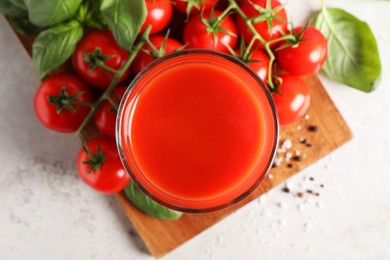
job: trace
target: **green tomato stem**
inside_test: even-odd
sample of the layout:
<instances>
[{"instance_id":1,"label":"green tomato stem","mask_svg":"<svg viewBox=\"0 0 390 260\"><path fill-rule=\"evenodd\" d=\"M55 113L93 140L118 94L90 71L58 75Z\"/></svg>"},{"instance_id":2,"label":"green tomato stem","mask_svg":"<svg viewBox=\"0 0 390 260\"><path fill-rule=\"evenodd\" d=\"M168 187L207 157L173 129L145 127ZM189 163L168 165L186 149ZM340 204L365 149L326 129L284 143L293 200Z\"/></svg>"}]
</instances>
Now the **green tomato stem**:
<instances>
[{"instance_id":1,"label":"green tomato stem","mask_svg":"<svg viewBox=\"0 0 390 260\"><path fill-rule=\"evenodd\" d=\"M269 71L268 76L268 84L271 91L274 91L276 88L273 82L272 77L272 73L271 73L274 61L275 61L275 56L270 47L273 44L282 41L289 40L293 40L294 36L290 34L281 36L281 37L274 39L270 41L266 41L257 31L254 26L253 22L241 9L237 3L233 0L229 0L229 5L228 9L234 9L237 13L245 22L247 26L253 35L251 40L247 47L244 55L248 55L254 44L257 39L264 45L266 53L267 53L270 59L268 70Z\"/></svg>"},{"instance_id":2,"label":"green tomato stem","mask_svg":"<svg viewBox=\"0 0 390 260\"><path fill-rule=\"evenodd\" d=\"M110 67L106 65L105 65L104 61L99 61L101 60L97 61L96 60L96 65L104 70L108 72L110 72L114 74L117 74L118 70L113 69Z\"/></svg>"},{"instance_id":3,"label":"green tomato stem","mask_svg":"<svg viewBox=\"0 0 390 260\"><path fill-rule=\"evenodd\" d=\"M92 119L99 108L106 100L109 100L110 95L122 77L141 49L147 38L150 32L151 26L148 26L142 35L140 39L133 47L129 56L123 65L120 69L113 72L114 77L111 83L100 98L92 105L92 109L82 123L79 128L76 132L76 135L80 137L83 143L85 142L85 138L83 135L83 133L88 124Z\"/></svg>"}]
</instances>

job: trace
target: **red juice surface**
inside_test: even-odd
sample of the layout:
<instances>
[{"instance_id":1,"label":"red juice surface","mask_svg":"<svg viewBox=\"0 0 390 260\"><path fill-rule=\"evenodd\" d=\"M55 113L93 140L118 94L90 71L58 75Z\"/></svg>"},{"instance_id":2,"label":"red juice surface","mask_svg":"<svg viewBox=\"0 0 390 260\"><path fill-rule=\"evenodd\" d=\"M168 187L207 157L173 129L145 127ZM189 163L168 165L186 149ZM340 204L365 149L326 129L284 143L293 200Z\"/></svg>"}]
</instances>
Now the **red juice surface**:
<instances>
[{"instance_id":1,"label":"red juice surface","mask_svg":"<svg viewBox=\"0 0 390 260\"><path fill-rule=\"evenodd\" d=\"M186 56L182 56L177 62L163 63L157 66L163 67L149 77L145 76L135 86L132 92L124 105L123 117L126 130L120 132L122 140L127 140L122 148L126 157L131 157L130 167L138 183L153 197L173 205L183 203L177 207L196 208L215 207L233 200L252 187L255 182L265 174L264 169L268 164L273 152L273 142L275 138L275 129L270 129L269 125L275 127L274 120L267 96L261 92L257 81L252 79L248 72L230 61L219 59L210 61L199 58L197 63L195 56L185 62Z\"/></svg>"}]
</instances>

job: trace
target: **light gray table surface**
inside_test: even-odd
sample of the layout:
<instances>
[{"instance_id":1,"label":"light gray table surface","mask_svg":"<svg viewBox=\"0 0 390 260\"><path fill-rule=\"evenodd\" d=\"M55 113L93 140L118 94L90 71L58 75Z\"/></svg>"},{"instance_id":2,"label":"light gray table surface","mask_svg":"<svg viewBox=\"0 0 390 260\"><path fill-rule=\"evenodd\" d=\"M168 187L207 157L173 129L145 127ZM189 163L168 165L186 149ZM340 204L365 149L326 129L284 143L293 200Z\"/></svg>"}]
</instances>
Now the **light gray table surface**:
<instances>
[{"instance_id":1,"label":"light gray table surface","mask_svg":"<svg viewBox=\"0 0 390 260\"><path fill-rule=\"evenodd\" d=\"M303 199L281 192L281 186L267 193L166 256L162 259L310 259L390 259L390 49L390 1L337 1L328 1L328 6L340 7L367 21L378 41L383 69L382 81L378 90L369 95L336 83L321 75L321 80L352 130L354 137L352 141L295 176L283 184L294 190L317 188L319 184L324 184L319 197L307 196ZM83 184L78 178L75 167L75 157L79 149L79 142L75 136L55 133L42 127L35 117L32 105L33 96L39 82L33 71L31 60L4 19L0 18L0 249L0 259L153 259L147 252L145 247L114 198L96 193ZM290 17L299 25L321 6L320 0L289 0L284 2Z\"/></svg>"}]
</instances>

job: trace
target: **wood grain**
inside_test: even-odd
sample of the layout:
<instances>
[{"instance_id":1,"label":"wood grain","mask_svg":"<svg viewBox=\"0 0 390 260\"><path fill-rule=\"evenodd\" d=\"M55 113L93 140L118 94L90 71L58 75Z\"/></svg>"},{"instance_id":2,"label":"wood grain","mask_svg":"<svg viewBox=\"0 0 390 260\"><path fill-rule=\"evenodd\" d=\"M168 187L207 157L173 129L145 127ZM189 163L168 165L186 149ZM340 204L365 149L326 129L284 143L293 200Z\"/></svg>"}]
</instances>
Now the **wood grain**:
<instances>
[{"instance_id":1,"label":"wood grain","mask_svg":"<svg viewBox=\"0 0 390 260\"><path fill-rule=\"evenodd\" d=\"M251 194L241 202L231 207L224 210L212 213L202 214L184 214L180 219L175 221L161 220L149 216L140 211L131 204L122 193L115 195L129 219L133 224L153 256L160 257L171 251L224 218L244 205L283 182L300 171L304 168L312 164L324 156L330 153L352 138L352 133L322 85L317 76L313 75L304 79L310 88L311 94L311 106L308 112L310 119L308 120L302 118L299 122L281 128L281 140L291 139L293 147L292 150L298 150L306 156L302 161L294 162L291 168L287 167L287 163L285 162L277 168L273 168L270 173L274 178L268 178ZM33 38L17 35L30 55ZM318 132L311 132L306 129L310 124L318 127ZM301 138L305 138L312 146L308 147L298 141ZM65 70L62 67L60 71Z\"/></svg>"}]
</instances>

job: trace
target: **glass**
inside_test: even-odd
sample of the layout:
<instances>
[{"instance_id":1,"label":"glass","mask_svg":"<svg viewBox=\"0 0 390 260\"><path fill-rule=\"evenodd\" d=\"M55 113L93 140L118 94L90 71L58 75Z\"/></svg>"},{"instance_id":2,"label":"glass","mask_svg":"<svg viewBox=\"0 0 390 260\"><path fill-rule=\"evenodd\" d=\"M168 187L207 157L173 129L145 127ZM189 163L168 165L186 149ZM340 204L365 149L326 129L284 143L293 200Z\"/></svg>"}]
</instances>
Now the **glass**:
<instances>
[{"instance_id":1,"label":"glass","mask_svg":"<svg viewBox=\"0 0 390 260\"><path fill-rule=\"evenodd\" d=\"M178 211L195 213L219 210L239 202L250 194L265 178L272 164L276 152L279 128L276 110L271 94L261 79L239 60L231 56L217 52L205 50L187 50L170 54L153 62L134 78L123 98L118 111L116 130L117 145L121 159L133 182L146 194L160 204Z\"/></svg>"}]
</instances>

